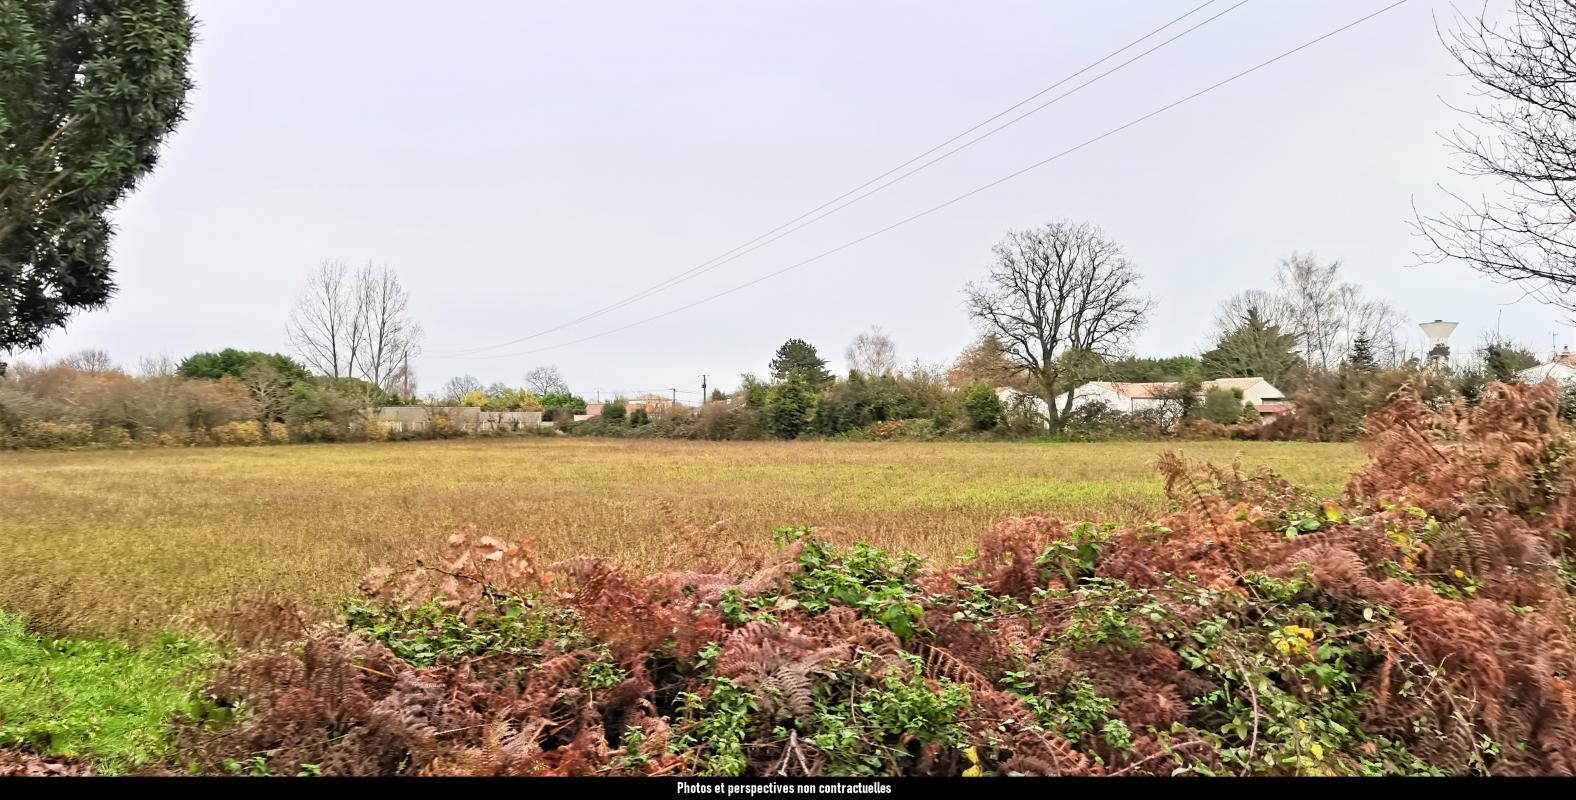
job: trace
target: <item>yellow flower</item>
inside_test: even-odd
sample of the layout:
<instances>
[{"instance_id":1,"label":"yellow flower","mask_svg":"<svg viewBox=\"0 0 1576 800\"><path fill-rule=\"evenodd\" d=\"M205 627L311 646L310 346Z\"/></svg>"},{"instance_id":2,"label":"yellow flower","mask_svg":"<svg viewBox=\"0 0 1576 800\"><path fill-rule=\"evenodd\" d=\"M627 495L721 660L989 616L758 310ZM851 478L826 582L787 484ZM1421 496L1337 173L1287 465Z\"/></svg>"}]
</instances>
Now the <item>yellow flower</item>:
<instances>
[{"instance_id":1,"label":"yellow flower","mask_svg":"<svg viewBox=\"0 0 1576 800\"><path fill-rule=\"evenodd\" d=\"M1455 569L1453 573L1454 577L1458 579L1462 579L1466 576L1463 571L1459 569Z\"/></svg>"}]
</instances>

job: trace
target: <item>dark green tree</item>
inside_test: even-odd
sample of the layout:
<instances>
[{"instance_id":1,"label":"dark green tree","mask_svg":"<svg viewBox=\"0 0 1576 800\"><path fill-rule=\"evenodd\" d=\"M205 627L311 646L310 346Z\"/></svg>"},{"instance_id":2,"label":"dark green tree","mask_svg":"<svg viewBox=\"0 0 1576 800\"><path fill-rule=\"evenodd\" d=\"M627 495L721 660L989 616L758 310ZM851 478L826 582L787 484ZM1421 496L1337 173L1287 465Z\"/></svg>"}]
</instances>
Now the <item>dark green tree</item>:
<instances>
[{"instance_id":1,"label":"dark green tree","mask_svg":"<svg viewBox=\"0 0 1576 800\"><path fill-rule=\"evenodd\" d=\"M817 389L833 380L833 376L826 368L826 361L820 357L813 346L801 339L789 340L779 347L769 366L774 379L779 382L785 381L791 374L797 374L804 378L805 383L812 389Z\"/></svg>"},{"instance_id":2,"label":"dark green tree","mask_svg":"<svg viewBox=\"0 0 1576 800\"><path fill-rule=\"evenodd\" d=\"M1201 375L1207 379L1238 377L1260 377L1284 390L1301 361L1294 349L1297 343L1296 336L1282 332L1279 326L1270 322L1261 316L1257 309L1250 309L1239 327L1220 339L1215 348L1205 353L1201 359Z\"/></svg>"},{"instance_id":3,"label":"dark green tree","mask_svg":"<svg viewBox=\"0 0 1576 800\"><path fill-rule=\"evenodd\" d=\"M1380 367L1374 354L1371 339L1365 335L1361 335L1355 338L1348 360L1349 364L1356 370L1368 372L1376 372Z\"/></svg>"},{"instance_id":4,"label":"dark green tree","mask_svg":"<svg viewBox=\"0 0 1576 800\"><path fill-rule=\"evenodd\" d=\"M615 401L604 404L600 413L601 418L611 423L620 423L624 421L627 413L627 407L623 400L615 400Z\"/></svg>"},{"instance_id":5,"label":"dark green tree","mask_svg":"<svg viewBox=\"0 0 1576 800\"><path fill-rule=\"evenodd\" d=\"M1167 358L1149 358L1129 357L1113 360L1106 363L1101 373L1103 380L1128 383L1163 382L1179 381L1189 374L1196 374L1200 368L1199 358L1191 356L1175 356Z\"/></svg>"},{"instance_id":6,"label":"dark green tree","mask_svg":"<svg viewBox=\"0 0 1576 800\"><path fill-rule=\"evenodd\" d=\"M1212 388L1205 394L1200 414L1204 419L1224 425L1235 424L1241 420L1243 406L1241 390Z\"/></svg>"},{"instance_id":7,"label":"dark green tree","mask_svg":"<svg viewBox=\"0 0 1576 800\"><path fill-rule=\"evenodd\" d=\"M986 382L978 382L966 389L963 396L963 406L972 426L976 430L989 430L998 426L1005 419L1005 407L993 386Z\"/></svg>"},{"instance_id":8,"label":"dark green tree","mask_svg":"<svg viewBox=\"0 0 1576 800\"><path fill-rule=\"evenodd\" d=\"M240 351L230 347L221 351L197 353L183 360L177 368L177 373L183 377L192 378L218 379L227 375L242 378L255 366L265 364L285 376L295 380L305 380L311 375L305 367L287 356L256 351Z\"/></svg>"},{"instance_id":9,"label":"dark green tree","mask_svg":"<svg viewBox=\"0 0 1576 800\"><path fill-rule=\"evenodd\" d=\"M646 409L642 407L637 409L629 415L629 423L630 427L641 427L650 424L650 416Z\"/></svg>"},{"instance_id":10,"label":"dark green tree","mask_svg":"<svg viewBox=\"0 0 1576 800\"><path fill-rule=\"evenodd\" d=\"M796 371L790 371L784 380L771 386L764 401L768 428L774 436L783 439L795 439L808 428L816 408L818 397L803 375Z\"/></svg>"},{"instance_id":11,"label":"dark green tree","mask_svg":"<svg viewBox=\"0 0 1576 800\"><path fill-rule=\"evenodd\" d=\"M1517 373L1538 365L1540 360L1528 349L1508 342L1499 341L1486 344L1480 349L1484 368L1491 380L1508 383L1517 379Z\"/></svg>"},{"instance_id":12,"label":"dark green tree","mask_svg":"<svg viewBox=\"0 0 1576 800\"><path fill-rule=\"evenodd\" d=\"M62 327L74 311L101 306L113 292L109 215L117 204L156 163L160 145L182 119L190 83L186 73L195 24L183 0L0 0L0 353L38 347L49 330Z\"/></svg>"}]
</instances>

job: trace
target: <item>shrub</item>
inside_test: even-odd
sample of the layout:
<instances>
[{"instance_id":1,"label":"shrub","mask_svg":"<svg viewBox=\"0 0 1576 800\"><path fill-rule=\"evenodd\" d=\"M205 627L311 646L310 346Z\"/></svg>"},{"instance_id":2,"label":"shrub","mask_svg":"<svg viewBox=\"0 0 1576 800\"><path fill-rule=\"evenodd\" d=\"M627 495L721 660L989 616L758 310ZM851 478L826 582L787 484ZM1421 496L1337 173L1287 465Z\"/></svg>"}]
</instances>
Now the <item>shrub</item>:
<instances>
[{"instance_id":1,"label":"shrub","mask_svg":"<svg viewBox=\"0 0 1576 800\"><path fill-rule=\"evenodd\" d=\"M651 419L646 409L642 407L635 410L629 417L629 423L631 427L641 427L651 424Z\"/></svg>"},{"instance_id":2,"label":"shrub","mask_svg":"<svg viewBox=\"0 0 1576 800\"><path fill-rule=\"evenodd\" d=\"M324 419L313 419L300 425L298 434L291 438L306 442L329 442L338 441L343 438L342 429L330 420Z\"/></svg>"},{"instance_id":3,"label":"shrub","mask_svg":"<svg viewBox=\"0 0 1576 800\"><path fill-rule=\"evenodd\" d=\"M384 441L389 438L389 431L387 426L380 420L375 417L369 417L363 421L361 427L361 433L364 440L369 442Z\"/></svg>"},{"instance_id":4,"label":"shrub","mask_svg":"<svg viewBox=\"0 0 1576 800\"><path fill-rule=\"evenodd\" d=\"M263 424L257 420L248 420L227 423L212 429L211 433L216 443L221 445L242 446L255 446L264 444Z\"/></svg>"},{"instance_id":5,"label":"shrub","mask_svg":"<svg viewBox=\"0 0 1576 800\"><path fill-rule=\"evenodd\" d=\"M1005 407L992 385L985 382L976 382L965 390L962 402L969 421L974 430L990 430L1001 424L1005 417Z\"/></svg>"},{"instance_id":6,"label":"shrub","mask_svg":"<svg viewBox=\"0 0 1576 800\"><path fill-rule=\"evenodd\" d=\"M92 443L94 431L92 425L85 423L62 424L39 420L25 423L21 428L16 437L22 447L33 449L52 449L82 447Z\"/></svg>"},{"instance_id":7,"label":"shrub","mask_svg":"<svg viewBox=\"0 0 1576 800\"><path fill-rule=\"evenodd\" d=\"M288 426L280 422L268 422L264 427L265 434L268 441L273 444L288 444L290 440Z\"/></svg>"},{"instance_id":8,"label":"shrub","mask_svg":"<svg viewBox=\"0 0 1576 800\"><path fill-rule=\"evenodd\" d=\"M1206 393L1200 414L1204 419L1222 425L1235 424L1242 418L1241 390L1213 388Z\"/></svg>"},{"instance_id":9,"label":"shrub","mask_svg":"<svg viewBox=\"0 0 1576 800\"><path fill-rule=\"evenodd\" d=\"M766 424L773 435L782 439L794 439L807 429L817 405L818 397L808 386L803 376L794 371L783 381L775 384L768 390L765 404Z\"/></svg>"},{"instance_id":10,"label":"shrub","mask_svg":"<svg viewBox=\"0 0 1576 800\"><path fill-rule=\"evenodd\" d=\"M600 417L605 420L612 423L620 423L625 420L627 412L627 407L623 400L614 400L614 401L604 404L600 413Z\"/></svg>"}]
</instances>

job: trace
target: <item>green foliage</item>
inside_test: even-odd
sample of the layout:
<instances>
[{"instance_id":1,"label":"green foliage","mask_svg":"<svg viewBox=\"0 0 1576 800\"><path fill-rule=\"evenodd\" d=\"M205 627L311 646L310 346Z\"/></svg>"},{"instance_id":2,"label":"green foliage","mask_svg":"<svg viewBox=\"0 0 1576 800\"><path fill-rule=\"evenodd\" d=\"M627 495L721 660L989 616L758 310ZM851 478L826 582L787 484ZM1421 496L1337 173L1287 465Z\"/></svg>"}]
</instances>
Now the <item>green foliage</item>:
<instances>
[{"instance_id":1,"label":"green foliage","mask_svg":"<svg viewBox=\"0 0 1576 800\"><path fill-rule=\"evenodd\" d=\"M869 670L869 662L859 665L859 671L843 670L816 687L815 712L810 720L796 722L796 726L809 729L805 739L828 759L827 775L874 776L891 774L894 764L900 768L911 764L914 756L905 743L912 741L919 745L943 745L959 749L968 746L968 733L960 718L969 710L972 698L968 686L943 677L937 680L934 688L927 684L919 658L904 653L905 668L891 668L872 681L857 676Z\"/></svg>"},{"instance_id":2,"label":"green foliage","mask_svg":"<svg viewBox=\"0 0 1576 800\"><path fill-rule=\"evenodd\" d=\"M846 605L890 629L906 642L922 627L923 609L917 601L922 594L914 582L922 563L918 556L908 553L896 559L881 550L862 543L843 553L809 535L807 529L780 529L777 533L778 541L803 538L804 546L798 559L803 569L793 577L794 600L811 614L823 611L834 603Z\"/></svg>"},{"instance_id":3,"label":"green foliage","mask_svg":"<svg viewBox=\"0 0 1576 800\"><path fill-rule=\"evenodd\" d=\"M1487 343L1480 350L1484 368L1491 380L1507 383L1516 380L1519 372L1536 366L1540 363L1538 358L1527 348L1507 342L1500 341Z\"/></svg>"},{"instance_id":4,"label":"green foliage","mask_svg":"<svg viewBox=\"0 0 1576 800\"><path fill-rule=\"evenodd\" d=\"M398 657L417 666L431 666L436 663L493 652L515 655L538 655L544 647L565 651L590 644L578 629L578 620L572 612L558 608L542 609L531 607L519 598L508 598L500 603L496 613L475 614L471 619L446 611L440 598L414 608L356 600L345 604L345 618L349 628L377 639Z\"/></svg>"},{"instance_id":5,"label":"green foliage","mask_svg":"<svg viewBox=\"0 0 1576 800\"><path fill-rule=\"evenodd\" d=\"M1175 356L1168 358L1152 358L1128 357L1107 362L1102 371L1102 379L1115 382L1145 383L1150 382L1175 382L1200 372L1200 360L1192 356Z\"/></svg>"},{"instance_id":6,"label":"green foliage","mask_svg":"<svg viewBox=\"0 0 1576 800\"><path fill-rule=\"evenodd\" d=\"M1005 407L992 385L984 382L977 382L966 389L963 396L963 406L972 427L976 430L990 430L1001 424L1005 418Z\"/></svg>"},{"instance_id":7,"label":"green foliage","mask_svg":"<svg viewBox=\"0 0 1576 800\"><path fill-rule=\"evenodd\" d=\"M741 390L747 406L753 408L764 408L770 384L764 382L752 374L747 373L741 376Z\"/></svg>"},{"instance_id":8,"label":"green foliage","mask_svg":"<svg viewBox=\"0 0 1576 800\"><path fill-rule=\"evenodd\" d=\"M1245 425L1250 425L1259 424L1262 420L1262 416L1258 408L1250 402L1242 402L1241 407L1241 413L1235 423Z\"/></svg>"},{"instance_id":9,"label":"green foliage","mask_svg":"<svg viewBox=\"0 0 1576 800\"><path fill-rule=\"evenodd\" d=\"M614 400L603 405L599 416L604 420L610 423L620 423L624 421L627 415L627 408L624 400Z\"/></svg>"},{"instance_id":10,"label":"green foliage","mask_svg":"<svg viewBox=\"0 0 1576 800\"><path fill-rule=\"evenodd\" d=\"M801 339L789 340L780 346L770 364L771 373L775 381L779 383L786 382L792 375L798 375L811 389L816 389L832 381L833 376L826 368L826 361L820 357L813 346Z\"/></svg>"},{"instance_id":11,"label":"green foliage","mask_svg":"<svg viewBox=\"0 0 1576 800\"><path fill-rule=\"evenodd\" d=\"M870 377L854 372L847 380L837 381L821 396L816 406L811 428L816 434L835 435L862 428L873 423L901 419L912 415L915 411L911 399L898 378L890 374Z\"/></svg>"},{"instance_id":12,"label":"green foliage","mask_svg":"<svg viewBox=\"0 0 1576 800\"><path fill-rule=\"evenodd\" d=\"M285 380L292 381L307 380L311 375L304 366L287 356L256 351L243 351L227 348L221 351L197 353L183 360L177 368L177 374L189 378L200 378L216 380L228 376L245 379L254 368L261 367L270 369Z\"/></svg>"},{"instance_id":13,"label":"green foliage","mask_svg":"<svg viewBox=\"0 0 1576 800\"><path fill-rule=\"evenodd\" d=\"M1237 423L1242 417L1243 404L1241 398L1241 391L1218 388L1212 388L1206 393L1200 412L1204 419L1224 425Z\"/></svg>"},{"instance_id":14,"label":"green foliage","mask_svg":"<svg viewBox=\"0 0 1576 800\"><path fill-rule=\"evenodd\" d=\"M588 403L582 398L566 392L550 392L540 397L539 404L543 410L556 410L563 409L578 413L584 413Z\"/></svg>"},{"instance_id":15,"label":"green foliage","mask_svg":"<svg viewBox=\"0 0 1576 800\"><path fill-rule=\"evenodd\" d=\"M0 352L38 347L49 330L63 326L73 311L103 305L114 290L110 260L111 211L156 164L160 145L182 119L190 82L186 74L195 23L182 0L123 0L119 2L3 0L0 4L0 109L0 204Z\"/></svg>"},{"instance_id":16,"label":"green foliage","mask_svg":"<svg viewBox=\"0 0 1576 800\"><path fill-rule=\"evenodd\" d=\"M637 409L629 415L629 425L632 427L641 427L651 424L651 419L645 407L637 408Z\"/></svg>"},{"instance_id":17,"label":"green foliage","mask_svg":"<svg viewBox=\"0 0 1576 800\"><path fill-rule=\"evenodd\" d=\"M673 750L680 753L693 747L697 754L693 765L696 775L716 777L735 777L741 775L749 762L743 751L743 743L751 728L751 715L757 709L754 694L737 686L729 679L712 676L700 692L682 692L677 700L681 715L673 743Z\"/></svg>"},{"instance_id":18,"label":"green foliage","mask_svg":"<svg viewBox=\"0 0 1576 800\"><path fill-rule=\"evenodd\" d=\"M1109 527L1085 522L1073 526L1066 538L1052 542L1036 560L1036 566L1040 568L1043 580L1059 579L1069 586L1075 585L1092 575L1102 548L1110 539Z\"/></svg>"},{"instance_id":19,"label":"green foliage","mask_svg":"<svg viewBox=\"0 0 1576 800\"><path fill-rule=\"evenodd\" d=\"M1281 327L1263 318L1255 308L1248 314L1239 327L1222 337L1213 349L1205 353L1200 361L1200 374L1207 379L1238 377L1261 377L1273 385L1285 387L1302 362L1296 353L1297 339L1295 335L1282 332Z\"/></svg>"},{"instance_id":20,"label":"green foliage","mask_svg":"<svg viewBox=\"0 0 1576 800\"><path fill-rule=\"evenodd\" d=\"M0 747L22 747L42 754L85 759L101 772L113 775L152 763L167 751L169 723L175 714L186 707L214 653L188 639L162 637L144 649L88 639L46 639L27 632L22 618L0 611Z\"/></svg>"},{"instance_id":21,"label":"green foliage","mask_svg":"<svg viewBox=\"0 0 1576 800\"><path fill-rule=\"evenodd\" d=\"M1371 339L1366 336L1359 336L1354 340L1352 350L1348 357L1347 362L1355 369L1368 372L1376 372L1380 367L1374 354Z\"/></svg>"},{"instance_id":22,"label":"green foliage","mask_svg":"<svg viewBox=\"0 0 1576 800\"><path fill-rule=\"evenodd\" d=\"M795 370L789 373L785 380L771 386L767 392L764 409L768 428L775 437L783 439L794 439L807 430L818 403L818 397L808 384L804 376Z\"/></svg>"}]
</instances>

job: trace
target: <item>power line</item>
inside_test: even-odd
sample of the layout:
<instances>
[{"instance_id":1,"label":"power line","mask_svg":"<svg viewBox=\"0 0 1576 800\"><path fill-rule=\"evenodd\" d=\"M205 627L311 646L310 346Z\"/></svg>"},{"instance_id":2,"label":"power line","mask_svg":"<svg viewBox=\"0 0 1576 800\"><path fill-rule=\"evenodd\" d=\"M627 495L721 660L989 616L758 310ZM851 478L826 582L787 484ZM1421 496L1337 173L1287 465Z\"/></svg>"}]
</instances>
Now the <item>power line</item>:
<instances>
[{"instance_id":1,"label":"power line","mask_svg":"<svg viewBox=\"0 0 1576 800\"><path fill-rule=\"evenodd\" d=\"M1065 92L862 194L864 190L1039 98L1218 1L1208 0L1192 9L1028 97L875 177L770 230L723 253L625 298L581 316L526 336L491 345L455 351L434 357L459 357L520 343L573 326L634 303L724 265L794 233L871 196L1049 107L1227 14L1252 0L1242 0Z\"/></svg>"},{"instance_id":2,"label":"power line","mask_svg":"<svg viewBox=\"0 0 1576 800\"><path fill-rule=\"evenodd\" d=\"M1409 1L1396 0L1384 7L1202 89L1053 155L882 228L790 265L693 302L616 328L556 345L515 353L474 357L479 359L512 358L559 349L617 333L682 312L817 261L920 219L982 192L1044 166L1224 86L1361 24Z\"/></svg>"}]
</instances>

